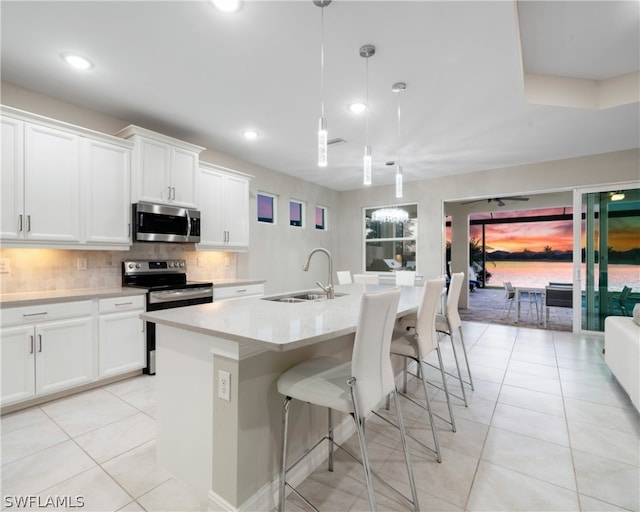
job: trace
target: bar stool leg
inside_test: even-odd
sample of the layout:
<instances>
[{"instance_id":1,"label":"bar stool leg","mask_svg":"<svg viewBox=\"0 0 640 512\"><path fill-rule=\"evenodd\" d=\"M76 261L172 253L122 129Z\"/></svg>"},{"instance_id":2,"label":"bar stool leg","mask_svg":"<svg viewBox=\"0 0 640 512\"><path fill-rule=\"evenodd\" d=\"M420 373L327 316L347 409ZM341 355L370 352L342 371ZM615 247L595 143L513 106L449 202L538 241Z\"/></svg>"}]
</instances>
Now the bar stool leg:
<instances>
[{"instance_id":1,"label":"bar stool leg","mask_svg":"<svg viewBox=\"0 0 640 512\"><path fill-rule=\"evenodd\" d=\"M279 489L278 512L284 512L286 476L286 456L287 446L288 424L288 417L291 400L291 397L286 397L283 404L282 419L281 460L281 464L279 482Z\"/></svg>"},{"instance_id":2,"label":"bar stool leg","mask_svg":"<svg viewBox=\"0 0 640 512\"><path fill-rule=\"evenodd\" d=\"M372 511L377 511L377 506L374 491L371 471L365 439L364 430L364 421L360 417L358 412L359 410L355 389L356 380L353 376L348 382L350 388L353 410L352 416L355 422L362 457L363 467L370 505Z\"/></svg>"},{"instance_id":3,"label":"bar stool leg","mask_svg":"<svg viewBox=\"0 0 640 512\"><path fill-rule=\"evenodd\" d=\"M428 393L427 383L424 377L424 372L421 367L425 364L422 360L416 359L414 360L417 362L423 385L425 396L425 400L430 423L432 430L433 439L434 439L435 450L437 458L437 462L441 463L442 459L437 435L436 427Z\"/></svg>"},{"instance_id":4,"label":"bar stool leg","mask_svg":"<svg viewBox=\"0 0 640 512\"><path fill-rule=\"evenodd\" d=\"M329 442L328 465L328 470L333 472L334 468L333 460L334 444L334 437L333 422L332 418L333 416L331 408L328 408L328 436Z\"/></svg>"},{"instance_id":5,"label":"bar stool leg","mask_svg":"<svg viewBox=\"0 0 640 512\"><path fill-rule=\"evenodd\" d=\"M471 373L465 343L463 333L461 325L458 329L459 331L464 356L467 370L469 378L469 383L472 391L474 388Z\"/></svg>"},{"instance_id":6,"label":"bar stool leg","mask_svg":"<svg viewBox=\"0 0 640 512\"><path fill-rule=\"evenodd\" d=\"M407 445L405 429L403 418L400 408L400 403L397 391L393 392L396 411L396 416L401 436L402 443L409 480L412 497L415 511L419 511L419 505L416 487L410 458L408 445Z\"/></svg>"}]
</instances>

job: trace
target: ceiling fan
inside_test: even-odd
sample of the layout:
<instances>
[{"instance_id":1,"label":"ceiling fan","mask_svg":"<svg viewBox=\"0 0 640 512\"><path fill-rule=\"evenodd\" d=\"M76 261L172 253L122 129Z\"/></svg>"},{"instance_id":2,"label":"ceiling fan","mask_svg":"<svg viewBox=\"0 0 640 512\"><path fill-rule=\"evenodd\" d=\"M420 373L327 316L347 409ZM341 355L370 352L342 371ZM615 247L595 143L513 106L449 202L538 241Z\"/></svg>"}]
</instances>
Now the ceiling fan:
<instances>
[{"instance_id":1,"label":"ceiling fan","mask_svg":"<svg viewBox=\"0 0 640 512\"><path fill-rule=\"evenodd\" d=\"M506 201L528 201L529 199L528 197L518 196L511 196L507 197L499 197L485 199L489 204L490 203L496 202L500 208L506 205ZM484 199L479 199L481 200L476 200L468 202L460 203L464 205L472 204L485 201Z\"/></svg>"}]
</instances>

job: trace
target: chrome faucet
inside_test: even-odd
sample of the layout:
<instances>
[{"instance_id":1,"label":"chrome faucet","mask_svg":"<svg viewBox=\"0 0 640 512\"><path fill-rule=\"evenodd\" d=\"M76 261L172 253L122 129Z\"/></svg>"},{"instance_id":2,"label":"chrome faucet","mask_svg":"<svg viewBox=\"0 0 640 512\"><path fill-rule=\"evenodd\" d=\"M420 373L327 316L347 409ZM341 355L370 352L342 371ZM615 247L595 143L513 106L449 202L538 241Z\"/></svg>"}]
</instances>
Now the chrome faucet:
<instances>
[{"instance_id":1,"label":"chrome faucet","mask_svg":"<svg viewBox=\"0 0 640 512\"><path fill-rule=\"evenodd\" d=\"M322 285L318 280L316 283L326 294L328 299L335 299L335 293L333 281L333 262L331 253L327 249L321 248L314 248L309 254L302 268L304 271L308 271L310 264L311 259L314 253L318 252L322 252L326 254L328 258L328 282L327 286Z\"/></svg>"}]
</instances>

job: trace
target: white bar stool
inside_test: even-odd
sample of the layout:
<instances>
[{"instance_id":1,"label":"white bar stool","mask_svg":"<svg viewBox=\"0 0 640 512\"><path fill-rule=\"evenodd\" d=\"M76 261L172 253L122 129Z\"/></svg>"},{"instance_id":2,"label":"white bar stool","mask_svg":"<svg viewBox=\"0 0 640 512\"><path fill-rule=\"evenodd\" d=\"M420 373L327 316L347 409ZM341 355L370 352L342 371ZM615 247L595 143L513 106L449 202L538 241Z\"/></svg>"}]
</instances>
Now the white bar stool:
<instances>
[{"instance_id":1,"label":"white bar stool","mask_svg":"<svg viewBox=\"0 0 640 512\"><path fill-rule=\"evenodd\" d=\"M285 487L288 486L313 509L318 510L286 480L287 471L326 439L329 443L328 471L333 471L333 445L337 446L355 459L360 460L333 440L332 409L350 414L355 423L371 510L377 509L365 440L364 425L365 420L391 392L395 396L396 415L401 435L412 498L404 497L414 505L415 510L419 510L417 494L405 434L404 426L390 358L390 344L400 296L400 289L396 287L390 290L362 294L359 317L351 361L345 362L326 357L311 360L298 364L281 375L277 382L277 391L285 396L282 417L282 453L279 486L279 496L278 511L284 512ZM289 407L293 398L298 400L329 408L329 426L328 433L288 468L286 463ZM382 480L385 485L393 486Z\"/></svg>"},{"instance_id":2,"label":"white bar stool","mask_svg":"<svg viewBox=\"0 0 640 512\"><path fill-rule=\"evenodd\" d=\"M462 392L462 397L459 397L467 407L466 395L464 387L465 382L472 390L474 389L462 329L462 324L458 310L458 304L460 295L464 282L464 272L460 272L452 274L446 303L445 314L436 314L436 330L449 336L451 344L457 371L457 375L448 374L458 378ZM462 376L453 337L453 332L457 329L459 333L469 381L465 381Z\"/></svg>"},{"instance_id":3,"label":"white bar stool","mask_svg":"<svg viewBox=\"0 0 640 512\"><path fill-rule=\"evenodd\" d=\"M422 300L415 321L409 330L397 331L394 335L400 335L391 342L391 353L416 362L418 367L418 375L413 375L420 378L422 382L425 396L425 406L406 393L401 395L427 411L431 425L435 449L433 449L409 433L407 435L423 446L436 454L438 463L442 460L434 419L435 416L448 423L454 432L456 431L455 422L448 392L442 358L438 343L435 322L440 299L444 291L445 281L443 277L435 280L429 280L425 283ZM449 413L449 419L439 416L432 411L428 393L427 384L431 384L426 379L426 363L425 359L434 349L437 353L442 381ZM405 374L410 373L407 364L405 364Z\"/></svg>"}]
</instances>

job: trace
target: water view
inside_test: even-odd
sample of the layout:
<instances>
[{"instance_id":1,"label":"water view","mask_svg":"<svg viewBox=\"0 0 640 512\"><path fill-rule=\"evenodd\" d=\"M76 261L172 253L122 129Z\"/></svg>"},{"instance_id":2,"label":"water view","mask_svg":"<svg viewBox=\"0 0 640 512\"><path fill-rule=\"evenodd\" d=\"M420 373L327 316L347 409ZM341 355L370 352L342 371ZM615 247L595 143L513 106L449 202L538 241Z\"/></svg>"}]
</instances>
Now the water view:
<instances>
[{"instance_id":1,"label":"water view","mask_svg":"<svg viewBox=\"0 0 640 512\"><path fill-rule=\"evenodd\" d=\"M498 261L487 263L487 269L492 275L487 284L493 287L502 287L504 282L509 281L515 286L545 287L550 282L564 282L569 283L573 281L573 262L541 261ZM640 292L640 265L609 264L608 269L609 282L608 289L612 291L620 291L625 285L631 287L634 293ZM581 273L583 280L585 276L585 266L583 263Z\"/></svg>"}]
</instances>

